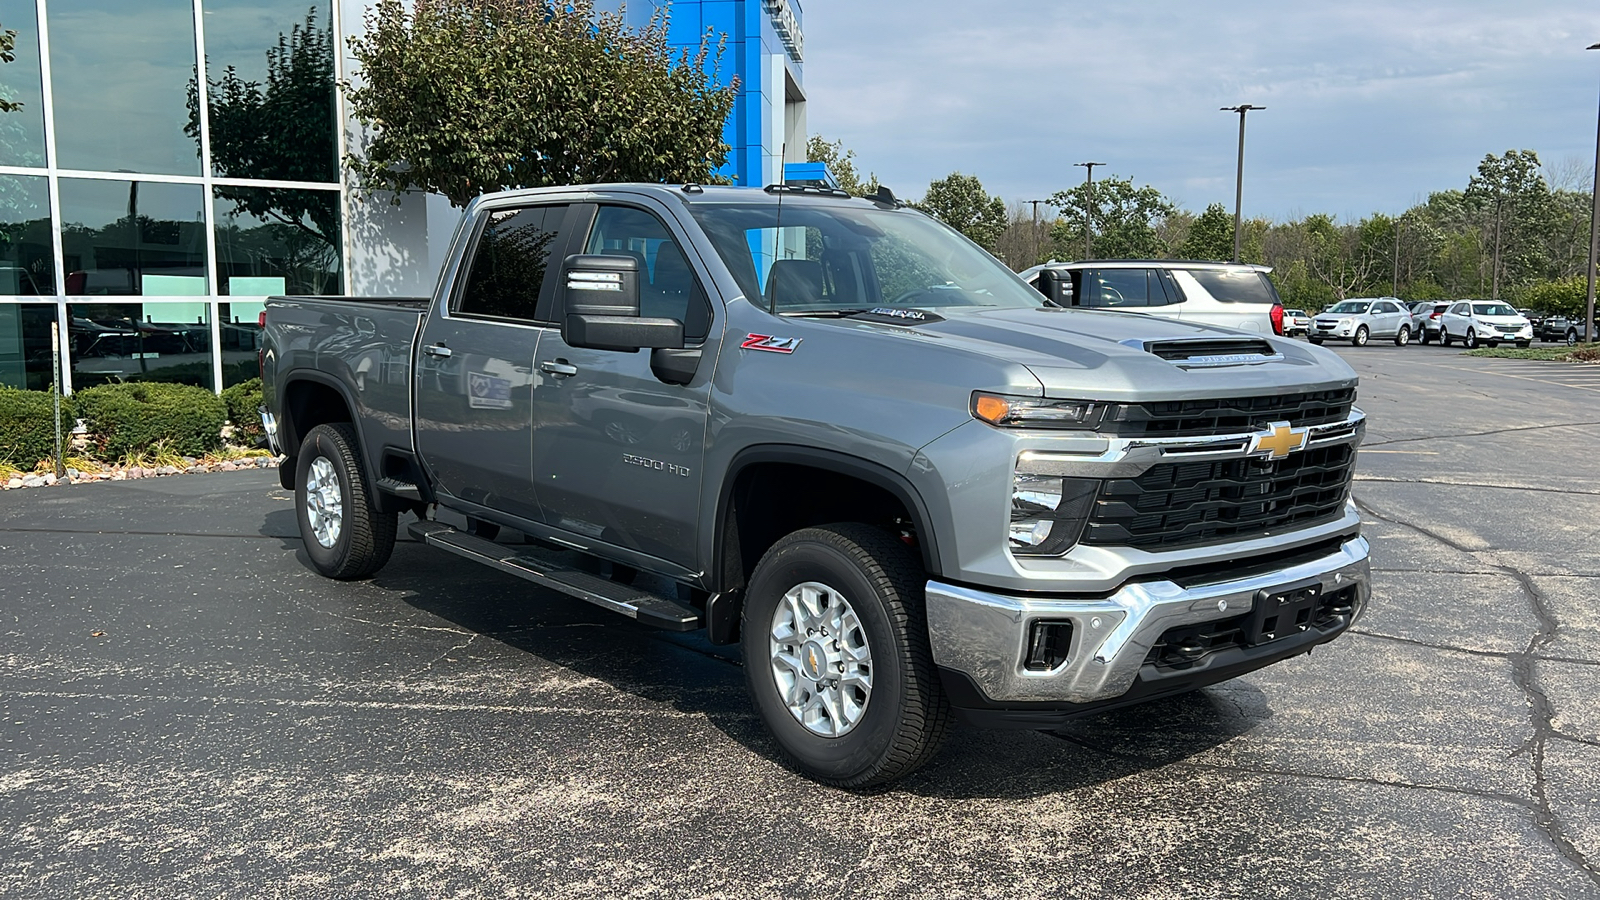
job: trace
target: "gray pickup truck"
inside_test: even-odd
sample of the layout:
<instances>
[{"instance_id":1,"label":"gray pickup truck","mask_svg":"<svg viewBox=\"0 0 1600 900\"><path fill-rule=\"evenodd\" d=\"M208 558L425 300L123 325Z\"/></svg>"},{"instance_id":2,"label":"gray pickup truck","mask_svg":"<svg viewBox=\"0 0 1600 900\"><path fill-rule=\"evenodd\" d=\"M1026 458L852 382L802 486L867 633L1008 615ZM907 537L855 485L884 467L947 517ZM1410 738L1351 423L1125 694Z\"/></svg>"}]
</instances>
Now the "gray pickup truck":
<instances>
[{"instance_id":1,"label":"gray pickup truck","mask_svg":"<svg viewBox=\"0 0 1600 900\"><path fill-rule=\"evenodd\" d=\"M466 210L433 299L273 298L265 311L263 418L314 567L336 580L370 576L390 558L401 513L417 541L663 629L703 629L712 643L741 643L751 699L784 753L810 777L847 788L886 783L930 759L953 718L984 726L1050 729L1082 714L1193 690L1305 652L1346 632L1369 601L1368 546L1349 495L1356 449L1365 429L1353 371L1332 353L1292 341L1163 319L1057 307L970 241L884 192L867 199L819 189L605 185L486 194Z\"/></svg>"}]
</instances>

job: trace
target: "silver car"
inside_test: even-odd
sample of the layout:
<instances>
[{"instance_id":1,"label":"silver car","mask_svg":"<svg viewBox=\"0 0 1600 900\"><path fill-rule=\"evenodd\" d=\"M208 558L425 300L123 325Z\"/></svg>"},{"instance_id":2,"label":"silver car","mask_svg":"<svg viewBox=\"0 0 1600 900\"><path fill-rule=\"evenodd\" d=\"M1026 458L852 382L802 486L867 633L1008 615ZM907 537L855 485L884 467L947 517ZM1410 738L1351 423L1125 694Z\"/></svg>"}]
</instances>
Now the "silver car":
<instances>
[{"instance_id":1,"label":"silver car","mask_svg":"<svg viewBox=\"0 0 1600 900\"><path fill-rule=\"evenodd\" d=\"M1411 312L1395 297L1349 299L1338 302L1314 318L1308 337L1311 343L1319 344L1327 340L1348 340L1355 346L1364 346L1373 338L1392 339L1398 347L1408 343L1416 328Z\"/></svg>"}]
</instances>

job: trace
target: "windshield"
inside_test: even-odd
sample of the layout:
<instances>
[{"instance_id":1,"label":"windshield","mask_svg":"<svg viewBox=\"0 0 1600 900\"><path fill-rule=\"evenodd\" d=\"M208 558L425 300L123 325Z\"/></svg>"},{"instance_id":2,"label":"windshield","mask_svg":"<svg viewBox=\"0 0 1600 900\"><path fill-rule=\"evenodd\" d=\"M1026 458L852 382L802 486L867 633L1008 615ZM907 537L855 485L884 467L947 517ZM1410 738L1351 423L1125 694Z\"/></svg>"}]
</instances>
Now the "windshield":
<instances>
[{"instance_id":1,"label":"windshield","mask_svg":"<svg viewBox=\"0 0 1600 900\"><path fill-rule=\"evenodd\" d=\"M1370 305L1370 301L1343 301L1338 303L1326 310L1327 313L1338 314L1357 314L1366 312Z\"/></svg>"},{"instance_id":2,"label":"windshield","mask_svg":"<svg viewBox=\"0 0 1600 900\"><path fill-rule=\"evenodd\" d=\"M920 213L871 207L795 203L783 205L780 225L778 203L693 203L689 207L748 298L780 314L835 315L881 307L992 307L1025 308L1044 306L1044 298L997 261L950 228Z\"/></svg>"},{"instance_id":3,"label":"windshield","mask_svg":"<svg viewBox=\"0 0 1600 900\"><path fill-rule=\"evenodd\" d=\"M1517 311L1506 303L1473 303L1472 307L1475 314L1481 316L1514 316L1518 315Z\"/></svg>"}]
</instances>

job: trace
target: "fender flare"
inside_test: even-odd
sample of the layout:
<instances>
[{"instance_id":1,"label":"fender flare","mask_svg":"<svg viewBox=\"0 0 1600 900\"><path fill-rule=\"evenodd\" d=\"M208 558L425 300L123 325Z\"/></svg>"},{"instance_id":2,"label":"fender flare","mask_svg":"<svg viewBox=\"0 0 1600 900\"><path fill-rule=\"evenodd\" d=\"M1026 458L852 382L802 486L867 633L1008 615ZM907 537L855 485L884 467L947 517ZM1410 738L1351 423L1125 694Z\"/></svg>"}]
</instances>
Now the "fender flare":
<instances>
[{"instance_id":1,"label":"fender flare","mask_svg":"<svg viewBox=\"0 0 1600 900\"><path fill-rule=\"evenodd\" d=\"M713 560L722 561L728 539L727 514L733 501L733 487L746 467L764 463L783 463L807 466L849 476L881 488L897 499L906 508L916 530L917 545L925 570L930 577L939 577L941 570L938 542L929 508L918 490L904 475L876 462L839 452L800 445L776 444L759 444L745 448L734 454L719 489L714 523Z\"/></svg>"}]
</instances>

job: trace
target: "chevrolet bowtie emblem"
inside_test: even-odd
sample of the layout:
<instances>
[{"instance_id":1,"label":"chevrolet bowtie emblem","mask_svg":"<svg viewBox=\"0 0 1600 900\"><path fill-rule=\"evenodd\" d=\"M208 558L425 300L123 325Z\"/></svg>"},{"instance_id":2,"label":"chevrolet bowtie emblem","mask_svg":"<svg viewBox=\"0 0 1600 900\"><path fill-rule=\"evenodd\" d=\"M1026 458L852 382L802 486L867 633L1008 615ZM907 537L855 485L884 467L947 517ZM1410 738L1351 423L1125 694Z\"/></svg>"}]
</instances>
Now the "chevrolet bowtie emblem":
<instances>
[{"instance_id":1,"label":"chevrolet bowtie emblem","mask_svg":"<svg viewBox=\"0 0 1600 900\"><path fill-rule=\"evenodd\" d=\"M1249 450L1251 455L1262 455L1270 459L1283 459L1293 452L1303 449L1308 442L1309 430L1305 428L1292 428L1288 422L1276 422L1268 425L1267 430L1253 436Z\"/></svg>"},{"instance_id":2,"label":"chevrolet bowtie emblem","mask_svg":"<svg viewBox=\"0 0 1600 900\"><path fill-rule=\"evenodd\" d=\"M810 669L814 674L820 672L817 658L815 650L810 650L808 656L808 661Z\"/></svg>"}]
</instances>

